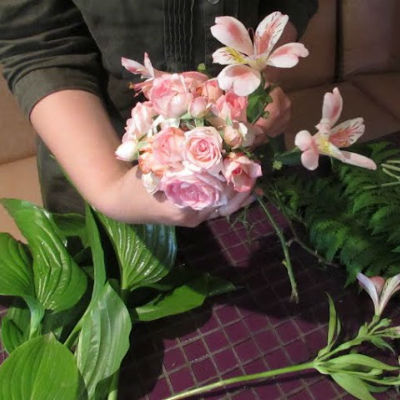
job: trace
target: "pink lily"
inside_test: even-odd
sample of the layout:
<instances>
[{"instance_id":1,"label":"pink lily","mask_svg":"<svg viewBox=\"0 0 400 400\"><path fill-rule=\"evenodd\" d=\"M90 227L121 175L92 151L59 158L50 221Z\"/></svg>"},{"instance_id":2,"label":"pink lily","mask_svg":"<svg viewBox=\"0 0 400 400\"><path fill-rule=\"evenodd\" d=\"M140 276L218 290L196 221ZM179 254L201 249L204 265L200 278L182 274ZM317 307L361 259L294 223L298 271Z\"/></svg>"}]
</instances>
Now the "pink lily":
<instances>
[{"instance_id":1,"label":"pink lily","mask_svg":"<svg viewBox=\"0 0 400 400\"><path fill-rule=\"evenodd\" d=\"M338 88L334 88L332 93L325 93L322 110L322 118L317 126L318 132L312 136L306 129L298 132L295 138L295 145L302 151L301 160L304 167L310 170L314 170L318 167L319 155L327 155L336 158L345 163L373 170L377 168L373 160L358 154L346 151L341 151L338 147L347 147L355 143L364 132L365 128L364 122L362 118L351 119L334 126L338 119L342 111L343 101Z\"/></svg>"},{"instance_id":2,"label":"pink lily","mask_svg":"<svg viewBox=\"0 0 400 400\"><path fill-rule=\"evenodd\" d=\"M121 59L121 63L123 67L133 74L137 75L141 75L141 79L147 79L143 82L139 83L133 85L133 88L138 91L142 91L147 98L147 92L151 89L154 79L162 75L164 73L154 68L147 53L144 53L144 63L143 65L136 61L123 57Z\"/></svg>"},{"instance_id":3,"label":"pink lily","mask_svg":"<svg viewBox=\"0 0 400 400\"><path fill-rule=\"evenodd\" d=\"M362 273L358 273L357 278L361 287L367 291L373 302L376 316L381 316L382 313L388 302L393 295L400 290L400 273L386 280L383 278L378 276L369 278Z\"/></svg>"},{"instance_id":4,"label":"pink lily","mask_svg":"<svg viewBox=\"0 0 400 400\"><path fill-rule=\"evenodd\" d=\"M261 82L261 72L268 66L290 68L296 65L301 57L306 57L309 53L302 43L288 43L272 51L280 37L288 21L288 16L277 11L265 17L257 27L254 37L254 44L244 25L235 18L226 16L215 18L216 25L211 27L211 34L225 46L213 52L213 61L226 66L218 76L218 82L221 89L226 91L232 89L238 96L247 96L257 89Z\"/></svg>"}]
</instances>

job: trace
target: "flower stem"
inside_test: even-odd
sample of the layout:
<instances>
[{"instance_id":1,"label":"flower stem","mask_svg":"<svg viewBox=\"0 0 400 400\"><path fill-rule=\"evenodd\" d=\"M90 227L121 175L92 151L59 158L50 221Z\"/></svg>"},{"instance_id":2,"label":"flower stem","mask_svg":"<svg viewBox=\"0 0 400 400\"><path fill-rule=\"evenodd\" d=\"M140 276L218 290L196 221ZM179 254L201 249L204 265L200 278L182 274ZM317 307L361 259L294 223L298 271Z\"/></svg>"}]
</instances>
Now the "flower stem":
<instances>
[{"instance_id":1,"label":"flower stem","mask_svg":"<svg viewBox=\"0 0 400 400\"><path fill-rule=\"evenodd\" d=\"M301 371L305 370L314 369L314 361L306 363L282 368L273 370L266 371L259 373L234 377L223 380L197 388L180 393L179 393L168 398L164 400L177 400L187 398L191 396L202 394L210 391L216 389L229 385L237 383L241 383L264 379L288 373Z\"/></svg>"},{"instance_id":2,"label":"flower stem","mask_svg":"<svg viewBox=\"0 0 400 400\"><path fill-rule=\"evenodd\" d=\"M260 197L257 197L257 200L264 212L275 231L281 243L282 248L285 258L282 263L286 267L288 274L292 290L291 299L298 303L298 299L299 301L298 295L297 286L290 257L289 250L287 243L282 231L275 220L265 204Z\"/></svg>"}]
</instances>

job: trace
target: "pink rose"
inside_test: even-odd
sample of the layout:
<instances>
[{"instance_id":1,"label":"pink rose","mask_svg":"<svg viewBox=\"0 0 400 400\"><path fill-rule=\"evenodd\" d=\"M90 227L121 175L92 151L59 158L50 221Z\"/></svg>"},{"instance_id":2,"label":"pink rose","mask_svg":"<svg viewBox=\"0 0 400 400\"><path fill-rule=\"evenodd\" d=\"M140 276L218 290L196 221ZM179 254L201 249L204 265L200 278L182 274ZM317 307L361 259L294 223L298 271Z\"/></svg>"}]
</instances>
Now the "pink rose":
<instances>
[{"instance_id":1,"label":"pink rose","mask_svg":"<svg viewBox=\"0 0 400 400\"><path fill-rule=\"evenodd\" d=\"M166 118L177 118L186 113L193 97L192 93L188 89L183 76L178 74L174 74L170 75L162 75L161 77L154 79L152 88L149 94L150 99L156 112Z\"/></svg>"},{"instance_id":2,"label":"pink rose","mask_svg":"<svg viewBox=\"0 0 400 400\"><path fill-rule=\"evenodd\" d=\"M190 105L189 110L190 114L195 118L203 118L207 113L207 107L208 103L206 98L202 96L194 98Z\"/></svg>"},{"instance_id":3,"label":"pink rose","mask_svg":"<svg viewBox=\"0 0 400 400\"><path fill-rule=\"evenodd\" d=\"M185 84L189 91L193 94L198 94L199 90L202 86L204 82L208 80L208 76L204 74L197 71L185 71L187 72L182 72L181 74L184 79Z\"/></svg>"},{"instance_id":4,"label":"pink rose","mask_svg":"<svg viewBox=\"0 0 400 400\"><path fill-rule=\"evenodd\" d=\"M250 191L254 185L257 177L262 176L262 172L261 167L258 163L251 161L248 157L241 153L231 153L224 159L224 163L223 174L227 181L233 185L235 191L239 192L243 192Z\"/></svg>"},{"instance_id":5,"label":"pink rose","mask_svg":"<svg viewBox=\"0 0 400 400\"><path fill-rule=\"evenodd\" d=\"M229 118L232 120L247 121L246 111L248 102L246 97L236 95L234 92L227 92L226 94L218 98L215 105L215 112L219 117L225 119Z\"/></svg>"},{"instance_id":6,"label":"pink rose","mask_svg":"<svg viewBox=\"0 0 400 400\"><path fill-rule=\"evenodd\" d=\"M184 132L178 128L170 127L160 131L160 132L151 138L151 149L153 161L152 161L159 171L159 165L163 166L167 169L180 169L183 160L184 136Z\"/></svg>"},{"instance_id":7,"label":"pink rose","mask_svg":"<svg viewBox=\"0 0 400 400\"><path fill-rule=\"evenodd\" d=\"M219 172L222 166L221 159L222 161L222 138L216 129L212 127L199 127L185 133L185 151L184 149L185 158L188 162L200 168L217 173Z\"/></svg>"},{"instance_id":8,"label":"pink rose","mask_svg":"<svg viewBox=\"0 0 400 400\"><path fill-rule=\"evenodd\" d=\"M234 128L233 126L225 126L223 133L223 138L225 143L229 146L234 149L239 147L242 145L243 139L243 138L239 130Z\"/></svg>"},{"instance_id":9,"label":"pink rose","mask_svg":"<svg viewBox=\"0 0 400 400\"><path fill-rule=\"evenodd\" d=\"M165 174L161 180L160 189L164 191L168 199L178 207L190 207L195 210L201 210L208 207L218 207L227 203L227 197L225 193L226 187L221 181L213 176L206 173L195 173L190 170L186 169L178 172L169 172Z\"/></svg>"},{"instance_id":10,"label":"pink rose","mask_svg":"<svg viewBox=\"0 0 400 400\"><path fill-rule=\"evenodd\" d=\"M138 102L131 112L131 118L127 120L127 125L125 129L126 130L125 134L123 138L123 142L126 140L131 140L135 138L139 139L146 134L151 127L152 127L154 112L151 102Z\"/></svg>"},{"instance_id":11,"label":"pink rose","mask_svg":"<svg viewBox=\"0 0 400 400\"><path fill-rule=\"evenodd\" d=\"M201 95L207 98L210 103L215 103L223 94L223 92L218 85L218 83L217 79L210 79L205 82L204 83L202 87Z\"/></svg>"}]
</instances>

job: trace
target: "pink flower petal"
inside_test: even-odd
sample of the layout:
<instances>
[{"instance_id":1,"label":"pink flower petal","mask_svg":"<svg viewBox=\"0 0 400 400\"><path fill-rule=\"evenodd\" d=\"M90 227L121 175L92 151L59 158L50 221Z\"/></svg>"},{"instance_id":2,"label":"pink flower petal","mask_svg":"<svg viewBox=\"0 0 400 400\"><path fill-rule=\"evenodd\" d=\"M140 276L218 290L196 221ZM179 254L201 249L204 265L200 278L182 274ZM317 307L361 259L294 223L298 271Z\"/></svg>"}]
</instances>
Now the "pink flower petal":
<instances>
[{"instance_id":1,"label":"pink flower petal","mask_svg":"<svg viewBox=\"0 0 400 400\"><path fill-rule=\"evenodd\" d=\"M308 131L304 130L303 130L299 132L298 132L295 137L295 144L301 151L305 151L311 147L312 146L312 142L313 140L311 135Z\"/></svg>"},{"instance_id":2,"label":"pink flower petal","mask_svg":"<svg viewBox=\"0 0 400 400\"><path fill-rule=\"evenodd\" d=\"M260 72L257 71L245 65L231 65L226 67L222 70L218 76L218 83L221 89L226 91L231 90L238 96L246 96L250 94L256 90L260 84L261 80Z\"/></svg>"},{"instance_id":3,"label":"pink flower petal","mask_svg":"<svg viewBox=\"0 0 400 400\"><path fill-rule=\"evenodd\" d=\"M213 62L218 64L225 65L242 64L247 63L247 60L241 53L230 47L222 47L215 51L212 56L213 58Z\"/></svg>"},{"instance_id":4,"label":"pink flower petal","mask_svg":"<svg viewBox=\"0 0 400 400\"><path fill-rule=\"evenodd\" d=\"M385 284L385 279L382 277L379 276L369 277L370 280L374 285L376 289L378 294L380 295Z\"/></svg>"},{"instance_id":5,"label":"pink flower petal","mask_svg":"<svg viewBox=\"0 0 400 400\"><path fill-rule=\"evenodd\" d=\"M400 290L400 274L397 274L391 278L387 279L384 286L382 290L380 301L380 312L381 314L392 296L398 291Z\"/></svg>"},{"instance_id":6,"label":"pink flower petal","mask_svg":"<svg viewBox=\"0 0 400 400\"><path fill-rule=\"evenodd\" d=\"M303 152L301 156L301 161L304 167L310 170L315 170L318 166L319 157L319 153L313 149L312 148Z\"/></svg>"},{"instance_id":7,"label":"pink flower petal","mask_svg":"<svg viewBox=\"0 0 400 400\"><path fill-rule=\"evenodd\" d=\"M373 281L363 274L358 272L357 277L357 278L361 287L368 293L373 302L375 310L375 314L379 315L379 302L378 293L376 287L373 282Z\"/></svg>"},{"instance_id":8,"label":"pink flower petal","mask_svg":"<svg viewBox=\"0 0 400 400\"><path fill-rule=\"evenodd\" d=\"M236 19L232 17L225 16L223 17L218 17L215 19L216 25L211 27L211 32L214 37L226 46L231 47L247 55L251 55L253 52L253 46L248 32L245 27L241 22Z\"/></svg>"},{"instance_id":9,"label":"pink flower petal","mask_svg":"<svg viewBox=\"0 0 400 400\"><path fill-rule=\"evenodd\" d=\"M323 102L322 113L322 118L319 125L326 125L332 127L337 121L341 114L343 105L343 101L338 88L334 88L332 93L329 92L325 94Z\"/></svg>"},{"instance_id":10,"label":"pink flower petal","mask_svg":"<svg viewBox=\"0 0 400 400\"><path fill-rule=\"evenodd\" d=\"M353 165L372 170L376 170L377 168L375 162L371 159L365 156L359 154L346 151L341 151L341 156L339 157L333 156L339 159L341 161L348 164Z\"/></svg>"},{"instance_id":11,"label":"pink flower petal","mask_svg":"<svg viewBox=\"0 0 400 400\"><path fill-rule=\"evenodd\" d=\"M270 14L261 21L256 30L255 35L255 41L254 45L255 49L255 54L259 55L264 53L269 54L281 36L284 29L288 21L288 16L284 15L279 12L275 12Z\"/></svg>"},{"instance_id":12,"label":"pink flower petal","mask_svg":"<svg viewBox=\"0 0 400 400\"><path fill-rule=\"evenodd\" d=\"M309 55L308 51L302 43L288 43L275 49L269 58L267 64L275 67L286 68L290 68L295 66L299 61L299 57L305 57Z\"/></svg>"},{"instance_id":13,"label":"pink flower petal","mask_svg":"<svg viewBox=\"0 0 400 400\"><path fill-rule=\"evenodd\" d=\"M130 72L134 74L140 74L144 76L148 74L147 68L141 64L133 60L128 59L128 58L123 57L122 56L121 61L122 66Z\"/></svg>"},{"instance_id":14,"label":"pink flower petal","mask_svg":"<svg viewBox=\"0 0 400 400\"><path fill-rule=\"evenodd\" d=\"M363 118L356 118L344 122L338 125L332 129L329 137L329 141L339 148L347 147L355 143L363 134L365 130L365 127Z\"/></svg>"}]
</instances>

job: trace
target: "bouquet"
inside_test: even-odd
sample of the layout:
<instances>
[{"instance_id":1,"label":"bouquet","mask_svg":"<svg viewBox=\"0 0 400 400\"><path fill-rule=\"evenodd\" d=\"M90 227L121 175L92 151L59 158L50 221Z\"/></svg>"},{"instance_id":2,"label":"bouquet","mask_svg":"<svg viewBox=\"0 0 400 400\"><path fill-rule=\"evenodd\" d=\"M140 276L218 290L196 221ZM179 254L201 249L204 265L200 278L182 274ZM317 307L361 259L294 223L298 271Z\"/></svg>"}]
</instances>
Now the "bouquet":
<instances>
[{"instance_id":1,"label":"bouquet","mask_svg":"<svg viewBox=\"0 0 400 400\"><path fill-rule=\"evenodd\" d=\"M132 85L135 91L144 95L146 101L137 103L132 110L121 144L116 151L117 158L126 161L138 161L144 186L149 193L163 192L169 200L178 207L190 207L196 211L211 207L218 208L223 215L223 208L232 196L240 196L252 190L257 179L262 176L261 167L253 152L256 137L263 133L259 122L268 116L266 108L271 101L269 94L273 87L265 78L263 72L267 66L289 68L296 65L300 58L308 56L308 50L301 43L289 43L274 49L288 21L288 16L276 11L266 17L256 29L253 41L242 23L232 17L217 17L215 25L211 29L213 36L225 45L214 52L212 61L225 66L216 78L210 78L204 72L192 71L180 73L165 73L154 68L146 52L144 56L144 64L122 57L122 64L130 72L141 76L145 81ZM302 151L301 161L308 170L317 168L319 154L331 155L344 162L368 168L377 168L372 160L360 155L339 150L354 143L364 132L363 118L357 118L333 127L340 115L343 101L337 88L331 93L326 93L324 101L322 118L317 127L318 131L313 137L309 132L301 131L296 136L297 151Z\"/></svg>"}]
</instances>

